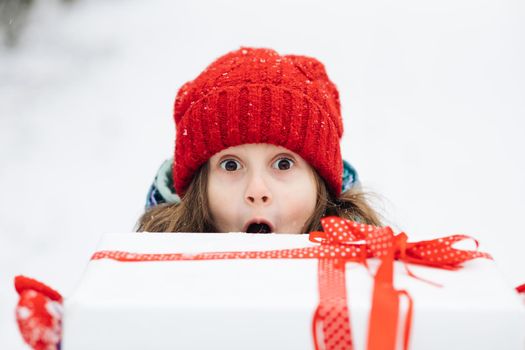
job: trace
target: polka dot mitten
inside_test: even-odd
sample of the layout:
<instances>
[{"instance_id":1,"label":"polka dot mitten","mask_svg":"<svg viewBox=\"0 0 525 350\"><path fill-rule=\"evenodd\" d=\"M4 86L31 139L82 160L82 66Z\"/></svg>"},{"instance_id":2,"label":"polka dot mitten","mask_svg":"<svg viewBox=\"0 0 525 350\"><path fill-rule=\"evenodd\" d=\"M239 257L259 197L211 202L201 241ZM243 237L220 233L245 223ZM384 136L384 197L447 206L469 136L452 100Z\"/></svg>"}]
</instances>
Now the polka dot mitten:
<instances>
[{"instance_id":1,"label":"polka dot mitten","mask_svg":"<svg viewBox=\"0 0 525 350\"><path fill-rule=\"evenodd\" d=\"M62 333L62 297L58 292L38 281L24 276L19 275L15 277L15 288L19 295L19 300L16 309L16 319L24 341L36 350L59 350Z\"/></svg>"}]
</instances>

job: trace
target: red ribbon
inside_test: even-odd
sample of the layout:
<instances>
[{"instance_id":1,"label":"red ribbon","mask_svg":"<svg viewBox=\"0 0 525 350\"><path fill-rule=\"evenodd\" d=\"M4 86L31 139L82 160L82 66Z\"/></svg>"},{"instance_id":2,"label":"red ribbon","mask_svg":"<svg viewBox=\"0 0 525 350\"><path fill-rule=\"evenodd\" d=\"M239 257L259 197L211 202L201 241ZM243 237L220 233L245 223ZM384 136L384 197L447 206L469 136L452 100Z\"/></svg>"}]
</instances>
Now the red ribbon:
<instances>
[{"instance_id":1,"label":"red ribbon","mask_svg":"<svg viewBox=\"0 0 525 350\"><path fill-rule=\"evenodd\" d=\"M355 222L337 217L326 217L321 220L324 232L310 232L309 240L321 244L317 246L293 249L246 252L212 252L192 254L144 254L116 251L99 251L92 256L92 260L103 259L112 259L125 262L236 259L319 259L318 271L319 303L313 316L312 331L315 348L328 350L353 349L345 277L345 263L350 262L359 262L366 265L367 258L379 258L381 263L375 275L368 335L368 350L393 350L396 346L399 312L399 301L401 297L407 297L409 305L405 320L403 345L405 350L408 348L413 306L409 292L393 288L393 266L394 260L452 270L460 268L463 262L480 257L492 259L489 254L477 251L478 243L475 239L464 235L454 235L431 240L408 243L406 233L395 235L390 227L379 227ZM467 239L474 240L477 250L462 250L453 248L452 244ZM408 274L415 277L405 265Z\"/></svg>"}]
</instances>

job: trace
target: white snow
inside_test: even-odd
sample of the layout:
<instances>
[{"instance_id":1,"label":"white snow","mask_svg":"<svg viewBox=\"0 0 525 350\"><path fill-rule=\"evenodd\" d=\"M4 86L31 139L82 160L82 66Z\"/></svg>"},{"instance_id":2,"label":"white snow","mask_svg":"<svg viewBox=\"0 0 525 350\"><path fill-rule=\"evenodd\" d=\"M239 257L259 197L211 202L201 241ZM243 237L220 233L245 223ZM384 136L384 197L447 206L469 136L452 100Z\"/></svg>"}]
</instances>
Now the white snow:
<instances>
[{"instance_id":1,"label":"white snow","mask_svg":"<svg viewBox=\"0 0 525 350\"><path fill-rule=\"evenodd\" d=\"M64 7L58 0L41 0L36 3L17 49L0 48L0 311L0 349L25 349L16 327L14 276L22 273L45 282L66 296L71 293L101 235L106 232L130 232L142 211L147 190L159 165L173 152L174 128L171 115L173 100L178 87L195 76L217 57L241 46L274 47L278 52L311 55L325 63L329 74L340 90L345 126L343 156L355 165L365 186L379 195L390 224L413 238L463 233L479 238L482 249L492 252L512 287L525 282L524 229L520 226L525 207L525 162L522 151L525 147L525 44L524 3L517 1L486 0L366 2L348 1L319 2L302 0L251 2L246 1L80 0Z\"/></svg>"},{"instance_id":2,"label":"white snow","mask_svg":"<svg viewBox=\"0 0 525 350\"><path fill-rule=\"evenodd\" d=\"M18 316L21 319L27 319L31 314L31 310L26 307L20 307L16 309Z\"/></svg>"}]
</instances>

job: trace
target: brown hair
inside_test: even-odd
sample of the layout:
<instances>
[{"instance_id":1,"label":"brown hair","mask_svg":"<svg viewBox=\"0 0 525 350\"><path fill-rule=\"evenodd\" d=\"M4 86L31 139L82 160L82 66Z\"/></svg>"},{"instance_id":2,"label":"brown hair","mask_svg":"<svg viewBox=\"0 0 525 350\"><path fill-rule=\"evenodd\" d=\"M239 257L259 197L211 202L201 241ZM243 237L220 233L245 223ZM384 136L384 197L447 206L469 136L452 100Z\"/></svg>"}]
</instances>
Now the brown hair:
<instances>
[{"instance_id":1,"label":"brown hair","mask_svg":"<svg viewBox=\"0 0 525 350\"><path fill-rule=\"evenodd\" d=\"M216 232L208 203L207 194L208 171L209 166L207 161L196 173L180 203L170 204L161 204L145 212L138 221L137 232ZM304 225L302 232L318 231L322 229L320 219L325 216L337 216L351 220L381 227L381 216L373 209L368 200L369 194L364 192L360 186L353 187L341 194L339 198L335 198L328 192L325 181L314 171L317 187L317 200L314 212Z\"/></svg>"}]
</instances>

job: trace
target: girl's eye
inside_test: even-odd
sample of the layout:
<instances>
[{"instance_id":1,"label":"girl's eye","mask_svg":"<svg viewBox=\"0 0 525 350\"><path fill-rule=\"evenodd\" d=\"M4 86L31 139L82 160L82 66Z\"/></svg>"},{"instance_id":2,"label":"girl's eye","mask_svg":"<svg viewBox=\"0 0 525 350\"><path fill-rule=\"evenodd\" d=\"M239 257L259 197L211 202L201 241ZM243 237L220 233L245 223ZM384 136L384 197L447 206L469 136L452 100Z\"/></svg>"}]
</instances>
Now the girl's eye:
<instances>
[{"instance_id":1,"label":"girl's eye","mask_svg":"<svg viewBox=\"0 0 525 350\"><path fill-rule=\"evenodd\" d=\"M232 159L228 159L221 162L220 165L221 168L227 171L233 171L238 170L241 166L239 162L235 160Z\"/></svg>"},{"instance_id":2,"label":"girl's eye","mask_svg":"<svg viewBox=\"0 0 525 350\"><path fill-rule=\"evenodd\" d=\"M291 168L294 164L293 160L292 160L288 158L281 158L274 162L273 167L280 170L287 170Z\"/></svg>"}]
</instances>

